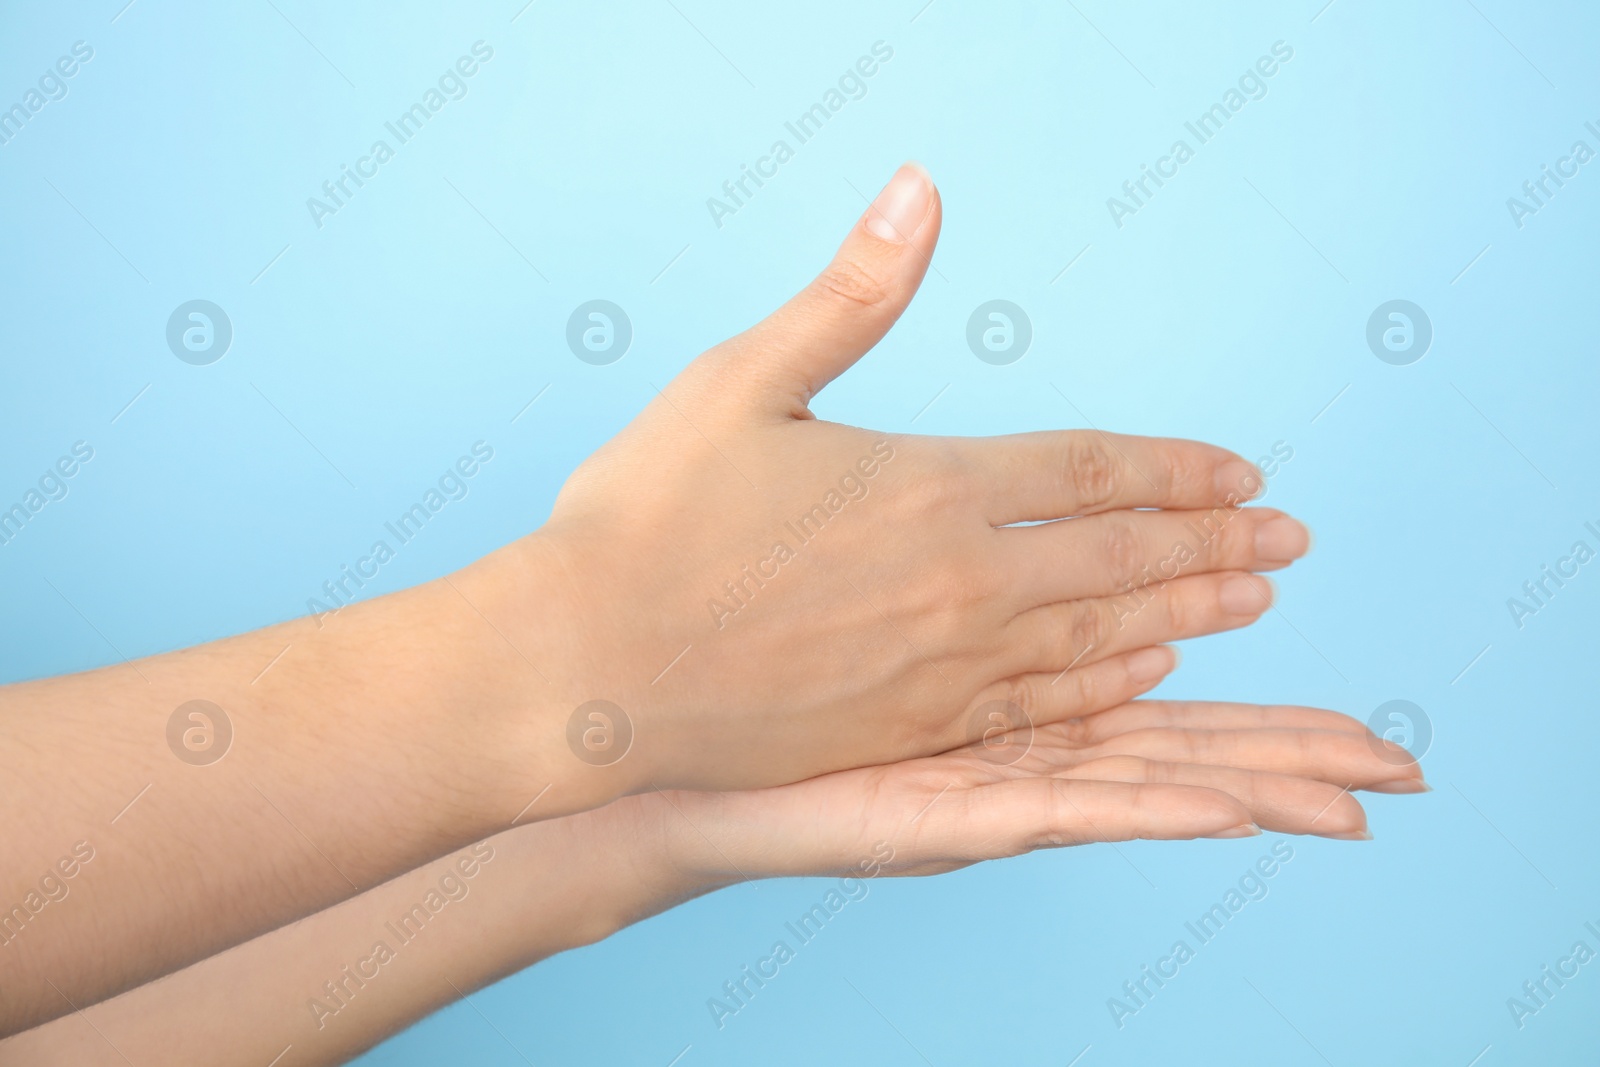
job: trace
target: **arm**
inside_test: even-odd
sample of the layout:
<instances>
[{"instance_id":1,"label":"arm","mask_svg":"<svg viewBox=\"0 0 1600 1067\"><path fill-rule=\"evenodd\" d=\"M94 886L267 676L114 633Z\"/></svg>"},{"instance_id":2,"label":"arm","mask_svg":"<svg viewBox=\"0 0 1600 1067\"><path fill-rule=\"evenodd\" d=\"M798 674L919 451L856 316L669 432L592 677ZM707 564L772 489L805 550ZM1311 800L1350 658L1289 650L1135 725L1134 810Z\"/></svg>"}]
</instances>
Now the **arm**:
<instances>
[{"instance_id":1,"label":"arm","mask_svg":"<svg viewBox=\"0 0 1600 1067\"><path fill-rule=\"evenodd\" d=\"M929 874L1041 847L1144 837L1242 836L1263 829L1350 839L1366 837L1364 812L1345 787L1414 793L1424 788L1417 764L1345 716L1306 708L1139 702L1059 725L995 738L958 752L888 767L842 772L787 787L743 793L651 793L580 815L517 828L306 919L95 1007L0 1043L0 1065L117 1067L126 1061L262 1065L281 1053L280 1067L338 1064L439 1007L556 952L595 941L631 923L744 877L841 875L852 892L873 876ZM398 927L432 892L438 910L412 933Z\"/></svg>"},{"instance_id":2,"label":"arm","mask_svg":"<svg viewBox=\"0 0 1600 1067\"><path fill-rule=\"evenodd\" d=\"M697 872L673 869L663 861L668 835L658 832L656 810L666 805L641 798L625 799L598 811L520 826L427 864L334 906L111 999L0 1042L0 1064L126 1067L126 1063L266 1064L288 1049L276 1067L342 1063L423 1016L483 986L557 952L601 939L622 927L722 884Z\"/></svg>"},{"instance_id":3,"label":"arm","mask_svg":"<svg viewBox=\"0 0 1600 1067\"><path fill-rule=\"evenodd\" d=\"M986 706L1011 702L1044 724L1062 718L1063 694L1097 668L1132 670L1143 647L1250 624L1270 604L1270 585L1247 572L1280 568L1306 551L1306 530L1278 512L1241 506L1261 485L1255 468L1228 451L1199 443L1067 431L970 440L882 434L815 419L810 400L885 335L918 286L940 229L939 199L920 168L904 167L856 225L823 275L761 324L700 356L566 483L544 528L442 580L325 615L122 666L0 689L0 806L29 815L1 839L0 930L0 1035L106 997L357 893L526 818L575 813L648 788L751 789L943 751L962 742ZM184 761L185 705L199 698L221 708L236 734L225 758L201 767ZM94 858L77 866L69 899L52 901L59 863L81 844Z\"/></svg>"}]
</instances>

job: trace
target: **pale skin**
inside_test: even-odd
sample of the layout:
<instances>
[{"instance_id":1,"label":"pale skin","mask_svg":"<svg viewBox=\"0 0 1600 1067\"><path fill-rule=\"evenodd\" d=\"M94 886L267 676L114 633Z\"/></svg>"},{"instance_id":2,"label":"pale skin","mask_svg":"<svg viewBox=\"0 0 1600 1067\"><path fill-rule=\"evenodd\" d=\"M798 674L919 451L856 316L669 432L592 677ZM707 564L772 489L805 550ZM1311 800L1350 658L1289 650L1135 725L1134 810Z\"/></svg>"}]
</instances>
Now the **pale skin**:
<instances>
[{"instance_id":1,"label":"pale skin","mask_svg":"<svg viewBox=\"0 0 1600 1067\"><path fill-rule=\"evenodd\" d=\"M1271 585L1253 573L1280 569L1307 551L1306 529L1275 510L1240 506L1261 486L1255 467L1227 450L1195 442L1064 431L978 440L876 433L814 419L809 402L886 334L919 285L940 230L940 199L920 168L904 167L853 228L824 274L766 320L695 359L629 426L575 471L540 530L442 579L338 611L115 667L0 688L0 803L26 814L0 841L0 909L18 906L80 841L95 849L64 900L17 919L0 952L0 1035L17 1031L121 992L331 905L520 822L576 814L649 790L744 791L945 752L989 728L986 708L1008 703L1042 727L1106 705L1100 695L1160 674L1166 660L1151 645L1249 625L1270 605ZM198 698L223 707L236 733L226 757L204 768L183 764L167 746L173 709ZM568 745L568 719L593 699L620 706L634 734L625 758L598 768ZM1215 798L1204 814L1233 824L1190 823L1195 836L1246 828L1250 820ZM1173 801L1202 789L1185 783L1161 791Z\"/></svg>"},{"instance_id":2,"label":"pale skin","mask_svg":"<svg viewBox=\"0 0 1600 1067\"><path fill-rule=\"evenodd\" d=\"M1140 700L942 755L826 775L784 787L720 793L675 791L635 795L594 811L522 826L401 876L354 898L89 1009L0 1042L0 1064L90 1067L173 1061L257 1067L282 1053L280 1067L339 1064L438 1008L550 955L591 942L695 896L747 879L816 875L857 878L933 874L1041 848L1109 841L1232 835L1242 827L1346 839L1367 837L1365 813L1349 790L1376 787L1396 793L1422 788L1416 765L1348 717L1316 709ZM442 885L435 916L400 940L393 923ZM1111 701L1151 687L1152 680L1105 692ZM688 1036L715 1023L709 1015L685 1023ZM373 952L378 941L395 951L383 962Z\"/></svg>"}]
</instances>

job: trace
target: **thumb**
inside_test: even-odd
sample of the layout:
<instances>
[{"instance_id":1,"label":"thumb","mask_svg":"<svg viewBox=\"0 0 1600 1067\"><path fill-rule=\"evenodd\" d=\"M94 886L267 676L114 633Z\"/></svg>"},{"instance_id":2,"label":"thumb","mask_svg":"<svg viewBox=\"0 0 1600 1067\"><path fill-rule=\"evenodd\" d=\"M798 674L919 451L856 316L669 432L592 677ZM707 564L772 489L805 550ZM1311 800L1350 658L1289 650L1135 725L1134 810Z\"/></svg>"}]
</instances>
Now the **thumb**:
<instances>
[{"instance_id":1,"label":"thumb","mask_svg":"<svg viewBox=\"0 0 1600 1067\"><path fill-rule=\"evenodd\" d=\"M929 175L918 163L904 163L856 223L831 262L814 281L765 320L729 342L728 360L778 392L781 404L796 416L804 416L810 400L828 383L855 363L889 331L921 284L940 231L941 209L938 193Z\"/></svg>"}]
</instances>

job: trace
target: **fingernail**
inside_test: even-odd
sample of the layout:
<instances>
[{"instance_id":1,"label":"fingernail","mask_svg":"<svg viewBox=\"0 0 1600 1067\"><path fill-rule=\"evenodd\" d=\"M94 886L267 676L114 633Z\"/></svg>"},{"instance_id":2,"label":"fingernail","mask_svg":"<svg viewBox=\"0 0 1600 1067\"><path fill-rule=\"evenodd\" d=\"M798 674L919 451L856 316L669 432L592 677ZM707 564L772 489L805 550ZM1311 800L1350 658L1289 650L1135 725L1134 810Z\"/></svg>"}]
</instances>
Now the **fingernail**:
<instances>
[{"instance_id":1,"label":"fingernail","mask_svg":"<svg viewBox=\"0 0 1600 1067\"><path fill-rule=\"evenodd\" d=\"M1258 559L1267 562L1290 562L1304 556L1310 548L1310 534L1305 526L1289 516L1277 516L1258 525L1255 532L1255 552Z\"/></svg>"},{"instance_id":2,"label":"fingernail","mask_svg":"<svg viewBox=\"0 0 1600 1067\"><path fill-rule=\"evenodd\" d=\"M1373 840L1373 836L1368 830L1364 830L1321 834L1317 835L1331 840L1352 841L1366 841Z\"/></svg>"},{"instance_id":3,"label":"fingernail","mask_svg":"<svg viewBox=\"0 0 1600 1067\"><path fill-rule=\"evenodd\" d=\"M1390 794L1417 794L1431 792L1433 788L1420 778L1404 778L1372 784L1364 787L1366 791Z\"/></svg>"},{"instance_id":4,"label":"fingernail","mask_svg":"<svg viewBox=\"0 0 1600 1067\"><path fill-rule=\"evenodd\" d=\"M1259 615L1271 605L1274 599L1274 587L1268 579L1257 575L1245 576L1231 577L1223 583L1219 591L1219 603L1224 610L1235 615Z\"/></svg>"},{"instance_id":5,"label":"fingernail","mask_svg":"<svg viewBox=\"0 0 1600 1067\"><path fill-rule=\"evenodd\" d=\"M1255 465L1243 460L1232 460L1222 465L1215 474L1215 486L1219 497L1225 500L1232 496L1241 501L1252 499L1259 494L1264 486L1264 481L1259 470Z\"/></svg>"},{"instance_id":6,"label":"fingernail","mask_svg":"<svg viewBox=\"0 0 1600 1067\"><path fill-rule=\"evenodd\" d=\"M1154 646L1131 654L1127 661L1127 669L1130 680L1140 684L1155 681L1168 675L1177 665L1177 654L1175 650L1165 646Z\"/></svg>"},{"instance_id":7,"label":"fingernail","mask_svg":"<svg viewBox=\"0 0 1600 1067\"><path fill-rule=\"evenodd\" d=\"M1216 833L1205 835L1209 839L1231 839L1258 836L1263 832L1254 822L1244 824Z\"/></svg>"},{"instance_id":8,"label":"fingernail","mask_svg":"<svg viewBox=\"0 0 1600 1067\"><path fill-rule=\"evenodd\" d=\"M894 176L878 195L867 212L866 229L883 240L899 243L908 240L913 236L927 213L932 193L932 181L920 164L906 163L900 167Z\"/></svg>"}]
</instances>

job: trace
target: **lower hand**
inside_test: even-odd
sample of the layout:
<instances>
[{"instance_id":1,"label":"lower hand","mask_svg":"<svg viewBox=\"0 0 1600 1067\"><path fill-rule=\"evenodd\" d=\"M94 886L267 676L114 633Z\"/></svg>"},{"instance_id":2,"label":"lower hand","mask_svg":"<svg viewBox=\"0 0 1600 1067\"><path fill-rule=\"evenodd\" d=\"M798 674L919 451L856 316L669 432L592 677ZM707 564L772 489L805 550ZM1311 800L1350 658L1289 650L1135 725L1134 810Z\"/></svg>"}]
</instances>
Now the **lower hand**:
<instances>
[{"instance_id":1,"label":"lower hand","mask_svg":"<svg viewBox=\"0 0 1600 1067\"><path fill-rule=\"evenodd\" d=\"M772 789L730 793L673 792L629 798L653 839L674 843L673 866L698 869L704 879L720 884L748 877L863 874L865 864L892 875L926 875L1045 848L1109 841L1246 837L1264 830L1351 840L1368 839L1366 813L1351 791L1425 792L1420 766L1403 750L1376 737L1361 722L1334 712L1303 707L1150 700L1132 702L1092 715L1001 735L944 754L885 766L850 770Z\"/></svg>"}]
</instances>

